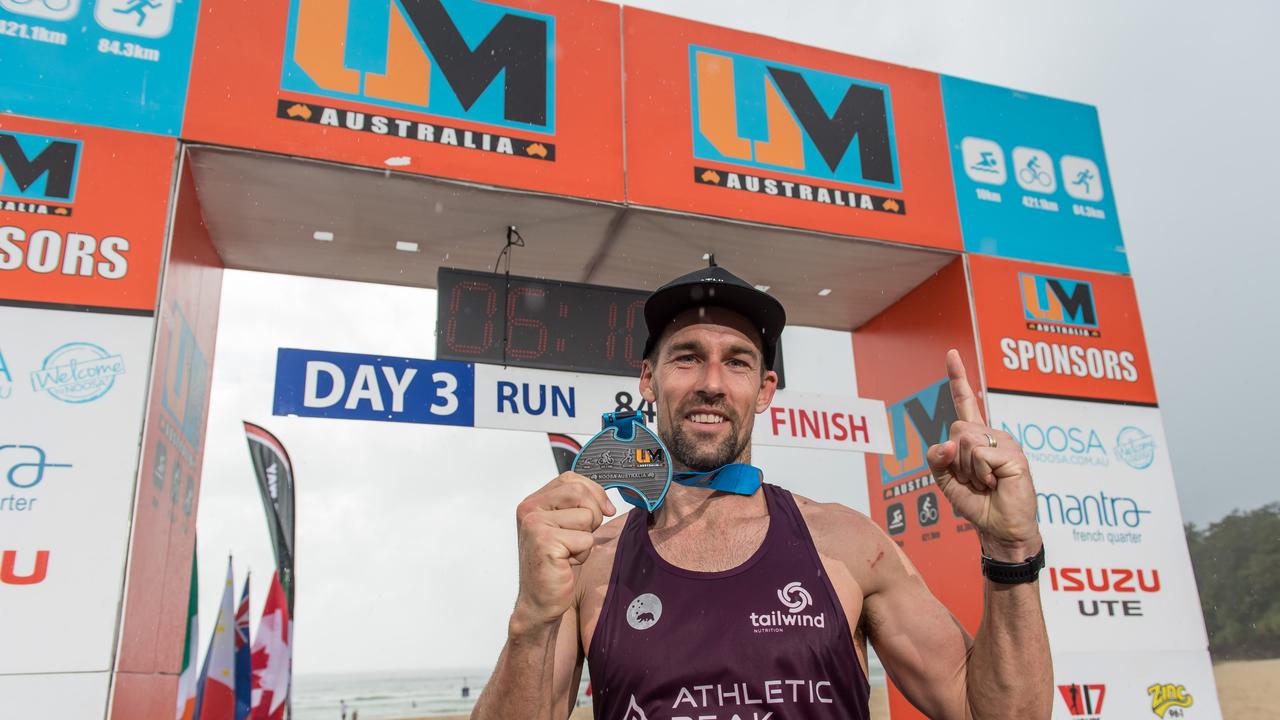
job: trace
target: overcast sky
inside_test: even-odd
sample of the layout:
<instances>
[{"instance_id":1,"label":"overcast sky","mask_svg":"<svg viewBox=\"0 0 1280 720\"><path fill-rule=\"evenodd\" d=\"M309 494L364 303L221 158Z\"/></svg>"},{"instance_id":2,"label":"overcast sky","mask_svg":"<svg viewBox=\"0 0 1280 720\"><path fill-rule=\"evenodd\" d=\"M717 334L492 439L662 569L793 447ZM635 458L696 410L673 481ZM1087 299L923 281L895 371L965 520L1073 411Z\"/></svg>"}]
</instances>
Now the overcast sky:
<instances>
[{"instance_id":1,"label":"overcast sky","mask_svg":"<svg viewBox=\"0 0 1280 720\"><path fill-rule=\"evenodd\" d=\"M1280 498L1280 486L1252 457L1272 426L1269 410L1280 406L1271 363L1280 353L1280 318L1269 287L1280 260L1273 196L1280 185L1280 146L1271 135L1280 117L1280 63L1272 35L1280 23L1280 3L1079 2L1064 4L964 0L875 2L828 0L783 3L758 0L644 1L634 5L854 54L1098 105L1112 181L1139 298L1184 516L1200 524ZM537 434L270 416L276 348L281 346L433 358L435 292L233 272L227 274L214 374L199 519L202 636L210 627L228 551L236 555L238 579L252 566L255 619L273 562L239 421L248 418L276 432L292 453L299 474L297 673L381 669L490 667L501 644L515 589L515 503L556 473L543 436ZM756 456L771 478L813 496L866 508L860 456L843 453L771 449ZM847 335L816 331L789 334L788 379L795 390L855 392ZM793 346L842 353L838 364L806 368Z\"/></svg>"}]
</instances>

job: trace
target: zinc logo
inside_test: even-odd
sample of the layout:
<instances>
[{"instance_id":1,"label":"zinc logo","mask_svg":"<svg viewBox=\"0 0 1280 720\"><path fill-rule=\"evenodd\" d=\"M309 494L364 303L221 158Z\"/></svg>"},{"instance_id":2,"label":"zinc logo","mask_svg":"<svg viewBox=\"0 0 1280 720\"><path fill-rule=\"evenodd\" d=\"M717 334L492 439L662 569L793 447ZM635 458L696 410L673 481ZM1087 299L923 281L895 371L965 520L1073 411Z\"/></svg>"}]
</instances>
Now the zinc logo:
<instances>
[{"instance_id":1,"label":"zinc logo","mask_svg":"<svg viewBox=\"0 0 1280 720\"><path fill-rule=\"evenodd\" d=\"M880 456L882 484L888 484L929 472L925 454L928 447L947 440L950 425L959 419L945 378L888 407L886 412L893 441L893 454Z\"/></svg>"},{"instance_id":2,"label":"zinc logo","mask_svg":"<svg viewBox=\"0 0 1280 720\"><path fill-rule=\"evenodd\" d=\"M81 141L40 135L4 131L0 136L0 210L70 216L75 196L82 145Z\"/></svg>"},{"instance_id":3,"label":"zinc logo","mask_svg":"<svg viewBox=\"0 0 1280 720\"><path fill-rule=\"evenodd\" d=\"M890 91L887 85L699 46L690 46L694 156L700 159L792 173L813 178L901 191Z\"/></svg>"},{"instance_id":4,"label":"zinc logo","mask_svg":"<svg viewBox=\"0 0 1280 720\"><path fill-rule=\"evenodd\" d=\"M378 3L349 0L291 0L282 89L421 112L461 120L554 134L555 17L475 0L384 0Z\"/></svg>"},{"instance_id":5,"label":"zinc logo","mask_svg":"<svg viewBox=\"0 0 1280 720\"><path fill-rule=\"evenodd\" d=\"M1098 319L1092 285L1087 281L1057 278L1027 273L1018 273L1024 314L1029 329L1100 338Z\"/></svg>"}]
</instances>

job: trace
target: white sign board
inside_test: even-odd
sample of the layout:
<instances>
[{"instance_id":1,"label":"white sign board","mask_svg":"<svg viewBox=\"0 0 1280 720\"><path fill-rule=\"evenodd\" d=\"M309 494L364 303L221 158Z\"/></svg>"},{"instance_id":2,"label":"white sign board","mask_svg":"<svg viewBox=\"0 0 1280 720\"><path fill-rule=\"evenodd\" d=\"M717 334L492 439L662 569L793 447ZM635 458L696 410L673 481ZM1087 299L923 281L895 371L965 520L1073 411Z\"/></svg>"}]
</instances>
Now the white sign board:
<instances>
[{"instance_id":1,"label":"white sign board","mask_svg":"<svg viewBox=\"0 0 1280 720\"><path fill-rule=\"evenodd\" d=\"M1053 715L1054 720L1205 720L1221 720L1222 716L1219 706L1212 666L1208 652L1203 649L1196 651L1145 653L1122 652L1054 653L1054 670Z\"/></svg>"},{"instance_id":2,"label":"white sign board","mask_svg":"<svg viewBox=\"0 0 1280 720\"><path fill-rule=\"evenodd\" d=\"M0 492L0 636L5 650L0 653L0 674L108 671L121 595L150 356L153 319L126 316L0 307Z\"/></svg>"},{"instance_id":3,"label":"white sign board","mask_svg":"<svg viewBox=\"0 0 1280 720\"><path fill-rule=\"evenodd\" d=\"M1030 461L1037 494L1038 518L1046 546L1047 563L1040 585L1052 647L1056 652L1130 650L1157 652L1206 649L1207 638L1158 409L991 393L988 400L993 424L1018 439Z\"/></svg>"},{"instance_id":4,"label":"white sign board","mask_svg":"<svg viewBox=\"0 0 1280 720\"><path fill-rule=\"evenodd\" d=\"M640 396L637 378L575 373L475 364L475 427L593 435L601 429L600 419L603 412L637 410L647 413L651 424L654 407ZM754 444L880 453L893 449L883 403L867 399L781 391L777 392L771 408L756 416L753 434Z\"/></svg>"}]
</instances>

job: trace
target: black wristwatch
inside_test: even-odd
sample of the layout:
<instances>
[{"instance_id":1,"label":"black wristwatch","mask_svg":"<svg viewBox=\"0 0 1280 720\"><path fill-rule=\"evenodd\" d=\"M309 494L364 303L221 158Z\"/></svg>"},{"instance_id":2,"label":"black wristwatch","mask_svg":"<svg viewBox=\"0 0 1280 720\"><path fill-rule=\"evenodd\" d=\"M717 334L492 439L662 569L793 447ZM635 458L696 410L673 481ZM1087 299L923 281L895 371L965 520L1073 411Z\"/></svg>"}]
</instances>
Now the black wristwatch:
<instances>
[{"instance_id":1,"label":"black wristwatch","mask_svg":"<svg viewBox=\"0 0 1280 720\"><path fill-rule=\"evenodd\" d=\"M1045 565L1045 552L1043 544L1038 553L1022 562L1014 563L1004 562L989 558L983 550L981 559L983 575L992 582L1000 584L1022 584L1037 581L1039 572Z\"/></svg>"}]
</instances>

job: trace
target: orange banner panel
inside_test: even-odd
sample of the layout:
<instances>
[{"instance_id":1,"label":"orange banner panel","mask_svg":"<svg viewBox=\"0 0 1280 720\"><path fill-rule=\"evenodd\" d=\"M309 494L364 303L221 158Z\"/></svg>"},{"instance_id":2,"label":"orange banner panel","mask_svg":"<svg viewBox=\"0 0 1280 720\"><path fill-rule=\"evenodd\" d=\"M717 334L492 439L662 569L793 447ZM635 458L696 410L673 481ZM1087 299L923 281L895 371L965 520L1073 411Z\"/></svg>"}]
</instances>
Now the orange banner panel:
<instances>
[{"instance_id":1,"label":"orange banner panel","mask_svg":"<svg viewBox=\"0 0 1280 720\"><path fill-rule=\"evenodd\" d=\"M958 250L961 244L938 75L629 8L623 9L628 203L882 240Z\"/></svg>"},{"instance_id":2,"label":"orange banner panel","mask_svg":"<svg viewBox=\"0 0 1280 720\"><path fill-rule=\"evenodd\" d=\"M299 0L265 4L226 0L203 0L183 134L188 139L424 175L617 202L623 197L620 19L618 6L599 2L508 0L501 2L423 0L413 3L356 3L345 0Z\"/></svg>"},{"instance_id":3,"label":"orange banner panel","mask_svg":"<svg viewBox=\"0 0 1280 720\"><path fill-rule=\"evenodd\" d=\"M892 454L866 456L870 516L900 546L920 571L930 590L972 635L977 631L983 611L983 584L977 535L972 525L956 514L937 486L924 457L928 447L948 439L950 426L957 418L948 385L944 359L948 348L959 350L975 392L981 392L963 260L957 259L853 334L854 357L860 395L884 400L894 446ZM923 718L890 682L890 706L892 718Z\"/></svg>"},{"instance_id":4,"label":"orange banner panel","mask_svg":"<svg viewBox=\"0 0 1280 720\"><path fill-rule=\"evenodd\" d=\"M1129 277L978 256L968 256L987 382L992 390L1033 395L1154 405L1157 400L1133 282Z\"/></svg>"},{"instance_id":5,"label":"orange banner panel","mask_svg":"<svg viewBox=\"0 0 1280 720\"><path fill-rule=\"evenodd\" d=\"M154 311L177 143L176 139L0 114L0 300L32 305L104 308L149 315Z\"/></svg>"}]
</instances>

